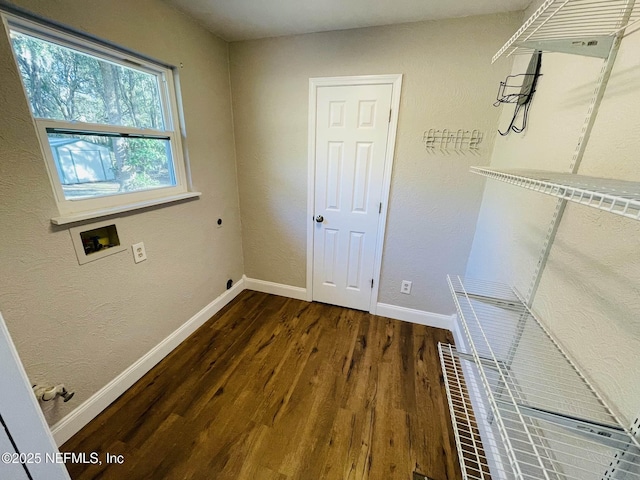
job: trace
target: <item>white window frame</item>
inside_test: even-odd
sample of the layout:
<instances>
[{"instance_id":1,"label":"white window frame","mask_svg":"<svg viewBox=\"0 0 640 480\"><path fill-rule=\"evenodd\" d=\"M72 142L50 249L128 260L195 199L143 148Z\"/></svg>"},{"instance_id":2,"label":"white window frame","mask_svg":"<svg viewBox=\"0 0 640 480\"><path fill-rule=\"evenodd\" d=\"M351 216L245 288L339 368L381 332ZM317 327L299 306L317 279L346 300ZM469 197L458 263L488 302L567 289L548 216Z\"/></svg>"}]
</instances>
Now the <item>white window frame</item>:
<instances>
[{"instance_id":1,"label":"white window frame","mask_svg":"<svg viewBox=\"0 0 640 480\"><path fill-rule=\"evenodd\" d=\"M55 224L64 224L175 201L198 196L200 192L189 191L189 172L183 152L182 136L176 89L174 82L174 71L169 67L151 62L143 58L101 45L42 24L1 12L9 43L11 30L37 37L127 68L132 68L157 76L165 130L108 125L47 119L35 117L29 104L30 111L41 147L51 185L54 192L59 214L50 220ZM91 133L112 133L142 137L167 139L170 144L176 186L159 187L135 192L124 192L106 196L76 199L65 198L48 138L47 129L56 129L76 134ZM27 102L31 104L21 73L20 77ZM17 58L11 46L16 65L19 70Z\"/></svg>"}]
</instances>

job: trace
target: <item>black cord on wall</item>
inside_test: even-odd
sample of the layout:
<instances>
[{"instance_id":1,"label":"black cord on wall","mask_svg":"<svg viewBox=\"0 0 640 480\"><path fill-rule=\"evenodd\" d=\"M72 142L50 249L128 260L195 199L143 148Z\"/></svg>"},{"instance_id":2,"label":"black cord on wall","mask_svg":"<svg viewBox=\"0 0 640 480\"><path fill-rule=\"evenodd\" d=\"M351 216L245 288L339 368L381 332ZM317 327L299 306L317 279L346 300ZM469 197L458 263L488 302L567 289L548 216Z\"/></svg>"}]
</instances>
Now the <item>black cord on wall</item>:
<instances>
[{"instance_id":1,"label":"black cord on wall","mask_svg":"<svg viewBox=\"0 0 640 480\"><path fill-rule=\"evenodd\" d=\"M526 129L531 102L536 89L537 83L540 75L542 52L536 50L530 61L527 71L524 75L525 79L519 94L514 96L517 98L516 105L512 119L506 131L502 131L498 130L501 136L505 136L512 132L521 133ZM496 105L502 103L513 103L513 95L507 95L497 99ZM517 127L516 123L518 116L524 106L521 125ZM501 86L504 90L507 82L502 82Z\"/></svg>"}]
</instances>

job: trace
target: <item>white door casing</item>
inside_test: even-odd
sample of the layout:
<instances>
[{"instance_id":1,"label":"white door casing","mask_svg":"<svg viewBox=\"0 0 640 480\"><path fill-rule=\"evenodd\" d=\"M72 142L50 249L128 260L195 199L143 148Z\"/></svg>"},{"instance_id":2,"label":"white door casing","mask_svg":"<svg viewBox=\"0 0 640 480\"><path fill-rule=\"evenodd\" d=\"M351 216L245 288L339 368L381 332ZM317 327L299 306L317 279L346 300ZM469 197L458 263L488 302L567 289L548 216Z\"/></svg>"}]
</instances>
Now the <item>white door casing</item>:
<instances>
[{"instance_id":1,"label":"white door casing","mask_svg":"<svg viewBox=\"0 0 640 480\"><path fill-rule=\"evenodd\" d=\"M401 75L387 76L346 77L329 79L310 79L310 200L310 256L307 275L309 299L375 313L380 267L398 111Z\"/></svg>"},{"instance_id":2,"label":"white door casing","mask_svg":"<svg viewBox=\"0 0 640 480\"><path fill-rule=\"evenodd\" d=\"M6 461L1 461L0 470L1 478L6 478L14 480L29 480L27 473L26 467L18 463L6 463ZM13 443L10 434L5 428L1 413L0 414L0 454L5 456L8 452L11 455L19 453Z\"/></svg>"},{"instance_id":3,"label":"white door casing","mask_svg":"<svg viewBox=\"0 0 640 480\"><path fill-rule=\"evenodd\" d=\"M34 394L27 376L0 313L0 363L2 370L0 377L0 414L2 421L0 428L0 454L22 454L26 465L14 464L10 456L0 461L0 479L14 479L31 478L35 480L69 480L69 476L63 463L58 463L56 456L58 449Z\"/></svg>"}]
</instances>

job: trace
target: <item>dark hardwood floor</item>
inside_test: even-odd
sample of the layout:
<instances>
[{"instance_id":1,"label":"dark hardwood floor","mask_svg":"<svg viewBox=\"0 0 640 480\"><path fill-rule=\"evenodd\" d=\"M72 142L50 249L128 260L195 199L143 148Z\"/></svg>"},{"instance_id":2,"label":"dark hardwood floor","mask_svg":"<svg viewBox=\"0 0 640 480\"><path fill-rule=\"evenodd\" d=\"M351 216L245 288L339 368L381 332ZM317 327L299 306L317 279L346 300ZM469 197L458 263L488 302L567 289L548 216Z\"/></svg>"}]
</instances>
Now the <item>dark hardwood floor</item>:
<instances>
[{"instance_id":1,"label":"dark hardwood floor","mask_svg":"<svg viewBox=\"0 0 640 480\"><path fill-rule=\"evenodd\" d=\"M247 479L302 480L331 479L410 480L415 470L435 480L461 479L437 353L437 341L454 342L447 331L392 320L362 312L316 303L310 303L245 290L60 449L69 452L99 452L103 465L66 464L73 479ZM123 464L105 464L105 453L124 456Z\"/></svg>"}]
</instances>

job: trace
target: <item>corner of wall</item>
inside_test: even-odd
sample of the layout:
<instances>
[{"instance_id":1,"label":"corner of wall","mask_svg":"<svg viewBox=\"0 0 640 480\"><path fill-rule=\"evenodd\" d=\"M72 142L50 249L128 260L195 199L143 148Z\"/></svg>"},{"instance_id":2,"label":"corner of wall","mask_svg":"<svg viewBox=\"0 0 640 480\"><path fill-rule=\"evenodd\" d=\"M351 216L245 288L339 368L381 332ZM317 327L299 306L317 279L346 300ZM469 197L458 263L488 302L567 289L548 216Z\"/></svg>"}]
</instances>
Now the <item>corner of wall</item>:
<instances>
[{"instance_id":1,"label":"corner of wall","mask_svg":"<svg viewBox=\"0 0 640 480\"><path fill-rule=\"evenodd\" d=\"M215 299L149 351L57 423L50 428L58 446L62 445L104 410L136 382L161 361L188 337L217 313L245 289L245 279L243 278L233 286Z\"/></svg>"}]
</instances>

